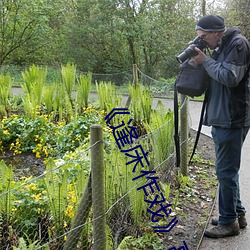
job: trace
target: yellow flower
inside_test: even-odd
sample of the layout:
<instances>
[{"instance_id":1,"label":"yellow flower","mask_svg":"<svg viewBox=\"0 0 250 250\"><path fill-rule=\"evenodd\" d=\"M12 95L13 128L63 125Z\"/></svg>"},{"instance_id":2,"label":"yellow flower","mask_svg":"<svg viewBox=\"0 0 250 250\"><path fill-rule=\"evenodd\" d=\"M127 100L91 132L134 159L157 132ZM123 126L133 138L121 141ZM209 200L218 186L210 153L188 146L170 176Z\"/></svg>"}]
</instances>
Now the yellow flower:
<instances>
[{"instance_id":1,"label":"yellow flower","mask_svg":"<svg viewBox=\"0 0 250 250\"><path fill-rule=\"evenodd\" d=\"M17 208L14 208L13 206L12 211L13 212L17 211Z\"/></svg>"},{"instance_id":2,"label":"yellow flower","mask_svg":"<svg viewBox=\"0 0 250 250\"><path fill-rule=\"evenodd\" d=\"M43 150L42 150L46 157L48 157L48 155L49 155L46 147L43 147Z\"/></svg>"},{"instance_id":3,"label":"yellow flower","mask_svg":"<svg viewBox=\"0 0 250 250\"><path fill-rule=\"evenodd\" d=\"M72 195L71 199L72 203L76 203L76 196L74 195Z\"/></svg>"},{"instance_id":4,"label":"yellow flower","mask_svg":"<svg viewBox=\"0 0 250 250\"><path fill-rule=\"evenodd\" d=\"M106 113L106 111L105 110L101 110L100 114L103 115L107 114Z\"/></svg>"},{"instance_id":5,"label":"yellow flower","mask_svg":"<svg viewBox=\"0 0 250 250\"><path fill-rule=\"evenodd\" d=\"M23 152L21 151L20 151L16 149L16 151L15 149L13 154L16 155L21 154Z\"/></svg>"},{"instance_id":6,"label":"yellow flower","mask_svg":"<svg viewBox=\"0 0 250 250\"><path fill-rule=\"evenodd\" d=\"M39 158L37 159L41 158L41 156L39 152L36 152L36 158Z\"/></svg>"},{"instance_id":7,"label":"yellow flower","mask_svg":"<svg viewBox=\"0 0 250 250\"><path fill-rule=\"evenodd\" d=\"M66 211L64 211L65 215L70 216L68 217L72 218L74 217L73 206L72 205L68 205L66 209Z\"/></svg>"},{"instance_id":8,"label":"yellow flower","mask_svg":"<svg viewBox=\"0 0 250 250\"><path fill-rule=\"evenodd\" d=\"M33 199L34 197L36 201L40 201L41 199L41 193L34 195L32 195Z\"/></svg>"},{"instance_id":9,"label":"yellow flower","mask_svg":"<svg viewBox=\"0 0 250 250\"><path fill-rule=\"evenodd\" d=\"M8 130L4 130L3 133L5 135L9 135L10 134Z\"/></svg>"},{"instance_id":10,"label":"yellow flower","mask_svg":"<svg viewBox=\"0 0 250 250\"><path fill-rule=\"evenodd\" d=\"M29 191L33 191L37 190L37 185L33 183L30 183L30 184L26 186L26 189Z\"/></svg>"}]
</instances>

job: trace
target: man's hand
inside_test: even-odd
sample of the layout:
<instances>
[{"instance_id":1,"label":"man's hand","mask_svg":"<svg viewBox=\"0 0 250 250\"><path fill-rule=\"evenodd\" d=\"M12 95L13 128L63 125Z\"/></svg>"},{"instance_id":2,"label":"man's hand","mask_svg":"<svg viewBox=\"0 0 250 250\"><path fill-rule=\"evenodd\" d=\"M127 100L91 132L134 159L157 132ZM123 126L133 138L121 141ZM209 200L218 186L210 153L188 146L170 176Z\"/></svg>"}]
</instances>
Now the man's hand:
<instances>
[{"instance_id":1,"label":"man's hand","mask_svg":"<svg viewBox=\"0 0 250 250\"><path fill-rule=\"evenodd\" d=\"M203 64L203 63L207 56L198 48L196 46L195 49L198 54L197 56L192 57L196 62L198 64Z\"/></svg>"}]
</instances>

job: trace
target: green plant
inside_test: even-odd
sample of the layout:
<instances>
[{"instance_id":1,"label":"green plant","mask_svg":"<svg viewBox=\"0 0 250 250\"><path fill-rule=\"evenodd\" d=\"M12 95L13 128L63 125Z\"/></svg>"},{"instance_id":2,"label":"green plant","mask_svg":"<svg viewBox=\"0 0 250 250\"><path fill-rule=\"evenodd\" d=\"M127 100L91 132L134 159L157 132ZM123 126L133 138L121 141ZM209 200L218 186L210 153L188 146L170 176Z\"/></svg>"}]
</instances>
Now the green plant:
<instances>
[{"instance_id":1,"label":"green plant","mask_svg":"<svg viewBox=\"0 0 250 250\"><path fill-rule=\"evenodd\" d=\"M65 92L63 88L59 83L55 83L55 90L53 102L53 115L55 120L58 121L62 121L64 116L64 103L66 98L65 97ZM67 99L68 101L68 98Z\"/></svg>"},{"instance_id":2,"label":"green plant","mask_svg":"<svg viewBox=\"0 0 250 250\"><path fill-rule=\"evenodd\" d=\"M45 234L46 236L46 231L39 230L38 224L40 227L44 227L42 221L49 221L49 213L48 200L47 193L41 179L36 180L31 176L29 177L22 177L20 181L16 184L19 186L13 191L15 198L13 205L13 214L12 216L14 221L13 226L18 232L22 227L22 232L19 232L19 236L24 237L31 240L36 240L38 235L40 235L40 240ZM26 237L28 234L28 238Z\"/></svg>"},{"instance_id":3,"label":"green plant","mask_svg":"<svg viewBox=\"0 0 250 250\"><path fill-rule=\"evenodd\" d=\"M171 192L171 182L170 182L166 184L165 184L161 182L161 186L162 186L164 192L164 196L166 200L168 200Z\"/></svg>"},{"instance_id":4,"label":"green plant","mask_svg":"<svg viewBox=\"0 0 250 250\"><path fill-rule=\"evenodd\" d=\"M144 184L145 178L140 178L134 181L132 180L135 176L135 172L133 174L131 165L125 165L128 160L124 154L120 153L118 147L115 145L113 140L111 140L111 149L105 157L107 162L105 169L105 183L106 203L107 209L112 206L112 204L128 193L128 195L123 200L123 205L117 205L115 210L114 208L114 213L126 216L125 212L127 209L131 213L133 220L136 225L139 225L143 218L143 212L145 212L147 204L144 201L144 192L136 189ZM149 170L145 165L144 170Z\"/></svg>"},{"instance_id":5,"label":"green plant","mask_svg":"<svg viewBox=\"0 0 250 250\"><path fill-rule=\"evenodd\" d=\"M54 83L53 85L47 86L46 87L44 90L44 92L43 101L46 108L46 113L49 114L53 111L53 107L54 99L55 89L56 85Z\"/></svg>"},{"instance_id":6,"label":"green plant","mask_svg":"<svg viewBox=\"0 0 250 250\"><path fill-rule=\"evenodd\" d=\"M0 75L0 115L7 116L7 115L9 108L9 101L8 99L10 95L11 91L12 84L12 80L9 73L5 74L7 75Z\"/></svg>"},{"instance_id":7,"label":"green plant","mask_svg":"<svg viewBox=\"0 0 250 250\"><path fill-rule=\"evenodd\" d=\"M165 161L172 153L174 149L174 145L173 136L174 125L173 112L169 110L167 112L163 104L159 101L157 105L155 110L152 111L151 118L151 122L145 124L146 130L147 130L149 135L148 136L150 139L153 150L152 154L154 158L154 165L157 165Z\"/></svg>"},{"instance_id":8,"label":"green plant","mask_svg":"<svg viewBox=\"0 0 250 250\"><path fill-rule=\"evenodd\" d=\"M44 185L45 185L48 196L50 209L54 219L56 220L57 224L58 227L62 226L64 214L65 209L66 211L67 201L67 190L68 176L65 174L61 172L55 170L56 166L53 160L49 159L46 165L46 172L47 170L46 178L44 178Z\"/></svg>"},{"instance_id":9,"label":"green plant","mask_svg":"<svg viewBox=\"0 0 250 250\"><path fill-rule=\"evenodd\" d=\"M34 119L29 118L25 116L19 116L15 115L5 118L0 121L0 149L2 152L10 150L16 155L25 152L33 152L37 157L37 158L53 156L61 156L68 151L73 151L83 143L89 141L89 131L91 125L100 121L101 115L92 107L88 107L81 116L79 116L68 123L64 122L55 123L51 121L51 117L46 115L38 116Z\"/></svg>"},{"instance_id":10,"label":"green plant","mask_svg":"<svg viewBox=\"0 0 250 250\"><path fill-rule=\"evenodd\" d=\"M67 63L66 66L61 66L61 71L62 85L66 92L68 97L72 104L72 92L74 88L76 79L76 65L69 63Z\"/></svg>"},{"instance_id":11,"label":"green plant","mask_svg":"<svg viewBox=\"0 0 250 250\"><path fill-rule=\"evenodd\" d=\"M40 112L40 108L42 100L43 95L43 91L46 80L47 70L47 68L44 69L34 65L32 65L29 69L22 72L23 79L24 81L21 85L21 86L24 91L24 95L23 99L24 105L24 110L26 114L30 117L34 118L37 114L37 112Z\"/></svg>"},{"instance_id":12,"label":"green plant","mask_svg":"<svg viewBox=\"0 0 250 250\"><path fill-rule=\"evenodd\" d=\"M185 189L188 184L190 183L190 179L189 176L184 176L183 174L179 173L178 174L178 180L181 188L184 189Z\"/></svg>"},{"instance_id":13,"label":"green plant","mask_svg":"<svg viewBox=\"0 0 250 250\"><path fill-rule=\"evenodd\" d=\"M18 246L13 246L13 250L34 250L39 248L40 246L40 242L37 240L33 242L32 241L27 234L26 236L25 234L25 238L27 239L27 243L23 237L20 237L18 240ZM49 246L47 245L42 247L43 250L49 250Z\"/></svg>"},{"instance_id":14,"label":"green plant","mask_svg":"<svg viewBox=\"0 0 250 250\"><path fill-rule=\"evenodd\" d=\"M87 108L89 100L89 96L91 88L92 79L92 75L89 71L87 75L80 75L78 79L79 84L77 88L77 95L76 99L78 110L78 112L82 110L84 107Z\"/></svg>"},{"instance_id":15,"label":"green plant","mask_svg":"<svg viewBox=\"0 0 250 250\"><path fill-rule=\"evenodd\" d=\"M131 109L133 113L134 119L136 123L136 124L140 124L142 122L150 123L151 116L152 102L152 96L149 90L147 89L143 89L143 85L140 84L134 85L129 84L129 91L131 98L132 103L131 104Z\"/></svg>"},{"instance_id":16,"label":"green plant","mask_svg":"<svg viewBox=\"0 0 250 250\"><path fill-rule=\"evenodd\" d=\"M6 165L2 159L0 162L0 213L5 216L5 219L7 223L9 222L11 217L13 204L13 198L14 200L13 194L11 191L14 185L14 180L12 167L11 165L7 166Z\"/></svg>"},{"instance_id":17,"label":"green plant","mask_svg":"<svg viewBox=\"0 0 250 250\"><path fill-rule=\"evenodd\" d=\"M135 250L139 249L144 250L144 249L153 250L162 250L163 248L163 243L161 239L159 238L157 234L153 233L145 233L142 237L136 238L129 236L125 237L119 245L117 249L118 250Z\"/></svg>"},{"instance_id":18,"label":"green plant","mask_svg":"<svg viewBox=\"0 0 250 250\"><path fill-rule=\"evenodd\" d=\"M99 104L101 110L105 110L108 114L113 108L120 108L121 106L121 97L116 93L115 84L113 84L110 82L103 82L97 83L96 81L96 87L98 96Z\"/></svg>"},{"instance_id":19,"label":"green plant","mask_svg":"<svg viewBox=\"0 0 250 250\"><path fill-rule=\"evenodd\" d=\"M180 194L179 190L175 190L175 195L174 200L172 205L173 209L176 209L177 205L178 207L179 201L179 194Z\"/></svg>"}]
</instances>

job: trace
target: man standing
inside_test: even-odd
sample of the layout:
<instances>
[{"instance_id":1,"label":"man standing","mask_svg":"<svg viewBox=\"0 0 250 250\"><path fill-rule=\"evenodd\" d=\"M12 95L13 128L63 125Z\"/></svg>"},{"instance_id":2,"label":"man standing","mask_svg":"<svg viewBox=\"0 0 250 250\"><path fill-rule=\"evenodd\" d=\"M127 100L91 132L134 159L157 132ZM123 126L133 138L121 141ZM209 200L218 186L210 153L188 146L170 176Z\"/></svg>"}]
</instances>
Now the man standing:
<instances>
[{"instance_id":1,"label":"man standing","mask_svg":"<svg viewBox=\"0 0 250 250\"><path fill-rule=\"evenodd\" d=\"M249 129L250 123L250 78L249 74L250 70L250 47L249 43L237 27L232 27L227 30L225 29L224 20L221 16L208 15L201 18L198 22L195 28L197 35L204 39L208 46L213 52L211 57L206 56L200 49L194 48L199 54L192 58L199 64L203 64L204 67L211 79L208 89L208 99L204 121L204 125L212 126L212 135L215 146L216 158L216 172L219 183L219 219L212 219L212 224L215 226L205 231L206 237L218 238L235 235L239 235L239 228L245 228L247 224L245 216L246 211L242 204L240 199L239 182L239 174L242 146Z\"/></svg>"}]
</instances>

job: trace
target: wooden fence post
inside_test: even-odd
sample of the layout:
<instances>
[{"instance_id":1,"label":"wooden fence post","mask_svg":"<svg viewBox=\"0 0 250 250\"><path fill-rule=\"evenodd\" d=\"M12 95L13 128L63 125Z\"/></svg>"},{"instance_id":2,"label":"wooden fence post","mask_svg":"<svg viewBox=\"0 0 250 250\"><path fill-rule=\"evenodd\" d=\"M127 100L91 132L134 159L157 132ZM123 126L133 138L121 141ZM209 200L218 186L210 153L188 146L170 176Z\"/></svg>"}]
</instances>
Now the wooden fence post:
<instances>
[{"instance_id":1,"label":"wooden fence post","mask_svg":"<svg viewBox=\"0 0 250 250\"><path fill-rule=\"evenodd\" d=\"M104 156L103 137L103 133L102 126L98 124L90 126L91 148L91 158L92 192L93 216L94 243L93 248L95 250L106 250L106 222L105 209L104 176Z\"/></svg>"},{"instance_id":2,"label":"wooden fence post","mask_svg":"<svg viewBox=\"0 0 250 250\"><path fill-rule=\"evenodd\" d=\"M133 64L133 83L135 87L138 83L138 72L137 65L135 64ZM129 93L128 98L126 102L125 107L128 108L130 106L131 102L131 96Z\"/></svg>"},{"instance_id":3,"label":"wooden fence post","mask_svg":"<svg viewBox=\"0 0 250 250\"><path fill-rule=\"evenodd\" d=\"M138 83L138 72L137 65L135 64L133 64L133 84L136 86Z\"/></svg>"}]
</instances>

